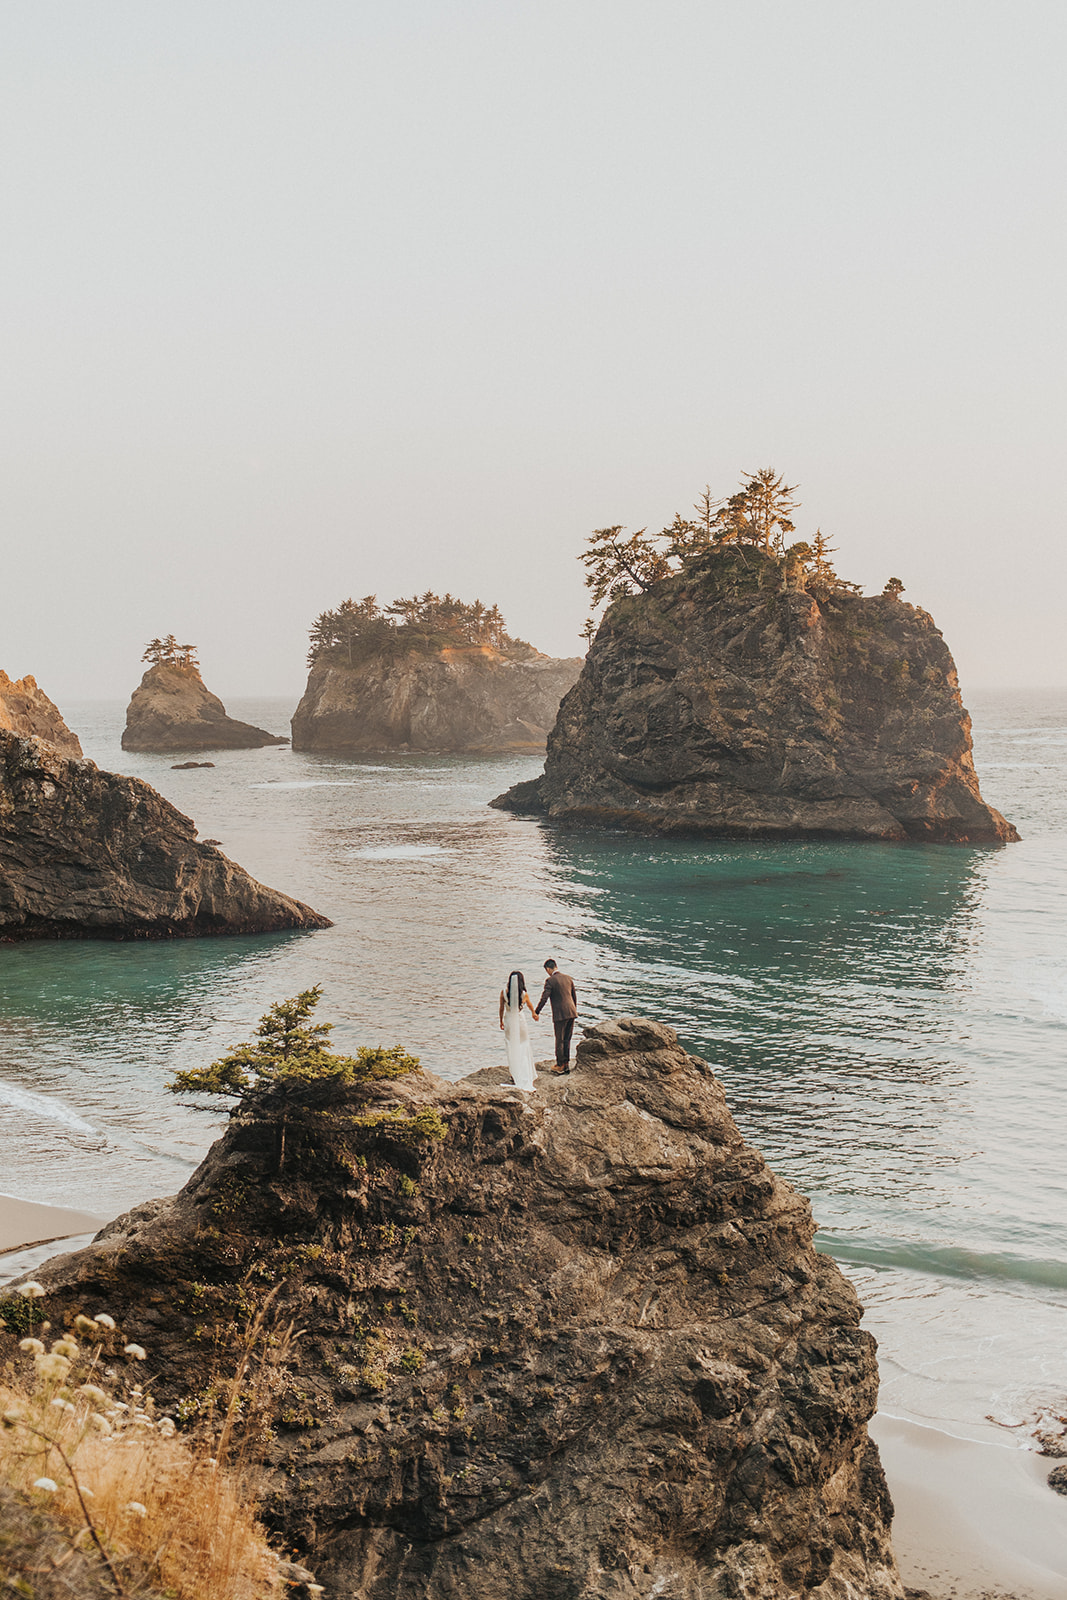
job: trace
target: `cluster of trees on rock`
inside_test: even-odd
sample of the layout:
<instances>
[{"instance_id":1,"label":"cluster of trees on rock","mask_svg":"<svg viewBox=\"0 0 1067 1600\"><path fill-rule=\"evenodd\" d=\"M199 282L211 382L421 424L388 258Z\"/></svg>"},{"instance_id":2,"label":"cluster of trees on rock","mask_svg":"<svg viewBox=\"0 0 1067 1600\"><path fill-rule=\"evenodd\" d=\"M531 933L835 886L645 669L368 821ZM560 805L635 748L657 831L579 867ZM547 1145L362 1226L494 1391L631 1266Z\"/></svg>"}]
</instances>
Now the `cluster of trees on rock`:
<instances>
[{"instance_id":1,"label":"cluster of trees on rock","mask_svg":"<svg viewBox=\"0 0 1067 1600\"><path fill-rule=\"evenodd\" d=\"M586 583L595 606L630 593L644 591L711 550L733 547L762 554L760 581L765 583L768 569L782 588L801 588L820 596L858 592L858 587L838 577L831 558L835 552L819 529L811 541L793 541L797 485L789 485L771 466L746 475L736 493L715 501L708 485L694 506L695 517L678 515L656 535L644 528L629 534L620 524L593 531L580 558L586 566ZM585 627L589 638L595 629L592 618Z\"/></svg>"},{"instance_id":2,"label":"cluster of trees on rock","mask_svg":"<svg viewBox=\"0 0 1067 1600\"><path fill-rule=\"evenodd\" d=\"M326 658L351 666L376 654L413 650L434 651L451 646L488 645L506 655L524 656L533 653L530 644L508 635L504 619L497 605L486 607L479 599L467 604L448 593L442 596L431 591L408 599L401 598L382 608L374 595L345 600L335 609L322 612L310 629L309 666Z\"/></svg>"},{"instance_id":3,"label":"cluster of trees on rock","mask_svg":"<svg viewBox=\"0 0 1067 1600\"><path fill-rule=\"evenodd\" d=\"M141 659L151 665L170 665L189 671L199 671L198 647L191 644L179 644L172 633L161 639L155 638L149 642Z\"/></svg>"}]
</instances>

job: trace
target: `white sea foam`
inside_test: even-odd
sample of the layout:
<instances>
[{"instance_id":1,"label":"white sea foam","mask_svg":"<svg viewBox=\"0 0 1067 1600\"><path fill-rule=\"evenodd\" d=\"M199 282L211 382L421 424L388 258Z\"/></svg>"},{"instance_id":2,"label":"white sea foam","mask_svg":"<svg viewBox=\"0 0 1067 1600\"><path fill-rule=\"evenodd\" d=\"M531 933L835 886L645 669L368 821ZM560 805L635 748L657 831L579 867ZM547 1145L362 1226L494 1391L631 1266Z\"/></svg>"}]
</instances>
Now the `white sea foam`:
<instances>
[{"instance_id":1,"label":"white sea foam","mask_svg":"<svg viewBox=\"0 0 1067 1600\"><path fill-rule=\"evenodd\" d=\"M413 845L392 845L369 847L353 850L352 855L360 859L377 860L396 860L416 859L450 853L440 845Z\"/></svg>"},{"instance_id":2,"label":"white sea foam","mask_svg":"<svg viewBox=\"0 0 1067 1600\"><path fill-rule=\"evenodd\" d=\"M95 1136L100 1136L100 1130L84 1120L62 1102L24 1089L4 1080L0 1080L0 1103L22 1112L41 1119L58 1123L75 1132Z\"/></svg>"}]
</instances>

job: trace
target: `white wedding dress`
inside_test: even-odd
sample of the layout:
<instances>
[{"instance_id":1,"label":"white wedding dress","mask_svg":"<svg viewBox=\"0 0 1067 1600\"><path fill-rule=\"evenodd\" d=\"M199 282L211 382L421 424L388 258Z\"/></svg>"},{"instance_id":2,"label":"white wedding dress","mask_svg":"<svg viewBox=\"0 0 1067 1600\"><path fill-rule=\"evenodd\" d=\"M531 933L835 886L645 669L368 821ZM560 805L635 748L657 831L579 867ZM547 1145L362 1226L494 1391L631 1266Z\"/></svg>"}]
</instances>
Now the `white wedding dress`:
<instances>
[{"instance_id":1,"label":"white wedding dress","mask_svg":"<svg viewBox=\"0 0 1067 1600\"><path fill-rule=\"evenodd\" d=\"M510 978L504 1016L504 1028L508 1067L514 1084L523 1091L533 1091L535 1084L534 1056L526 1008L518 993L518 978L513 974Z\"/></svg>"}]
</instances>

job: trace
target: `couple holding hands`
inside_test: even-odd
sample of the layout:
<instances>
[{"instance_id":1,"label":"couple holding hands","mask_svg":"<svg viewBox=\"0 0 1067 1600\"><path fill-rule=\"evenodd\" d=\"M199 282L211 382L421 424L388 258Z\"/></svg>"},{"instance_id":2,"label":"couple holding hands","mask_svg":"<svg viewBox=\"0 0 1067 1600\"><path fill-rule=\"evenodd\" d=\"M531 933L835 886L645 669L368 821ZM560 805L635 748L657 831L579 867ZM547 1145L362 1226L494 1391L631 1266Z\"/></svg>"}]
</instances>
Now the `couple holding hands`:
<instances>
[{"instance_id":1,"label":"couple holding hands","mask_svg":"<svg viewBox=\"0 0 1067 1600\"><path fill-rule=\"evenodd\" d=\"M571 977L559 971L556 961L549 959L544 962L546 978L542 994L536 1008L530 999L522 971L512 970L499 999L499 1022L505 1036L508 1065L513 1082L521 1089L531 1092L536 1085L532 1041L525 1010L537 1019L546 1003L550 1004L555 1036L556 1074L570 1073L570 1046L577 1010L575 985Z\"/></svg>"}]
</instances>

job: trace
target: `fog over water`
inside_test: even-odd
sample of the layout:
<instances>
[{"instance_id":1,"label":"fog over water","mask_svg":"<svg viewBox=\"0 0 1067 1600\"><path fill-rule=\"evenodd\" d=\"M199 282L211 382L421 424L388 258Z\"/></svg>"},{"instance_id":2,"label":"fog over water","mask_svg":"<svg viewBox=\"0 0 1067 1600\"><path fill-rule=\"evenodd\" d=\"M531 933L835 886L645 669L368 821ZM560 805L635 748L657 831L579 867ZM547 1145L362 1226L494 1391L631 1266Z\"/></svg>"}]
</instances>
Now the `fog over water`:
<instances>
[{"instance_id":1,"label":"fog over water","mask_svg":"<svg viewBox=\"0 0 1067 1600\"><path fill-rule=\"evenodd\" d=\"M536 6L434 0L184 0L180 8L126 0L37 0L0 19L0 205L5 245L0 266L0 522L5 534L4 581L23 603L5 610L0 665L16 677L31 671L56 699L129 694L145 639L171 631L200 645L208 683L222 696L294 692L312 617L350 594L392 598L431 588L500 604L512 630L553 654L575 653L586 606L574 557L591 528L663 526L705 486L729 494L741 473L771 463L800 486L799 538L823 528L845 575L877 590L894 574L947 632L966 684L1067 682L1060 610L1067 572L1060 462L1064 422L1063 172L1067 11L1061 3L793 0L540 0Z\"/></svg>"}]
</instances>

